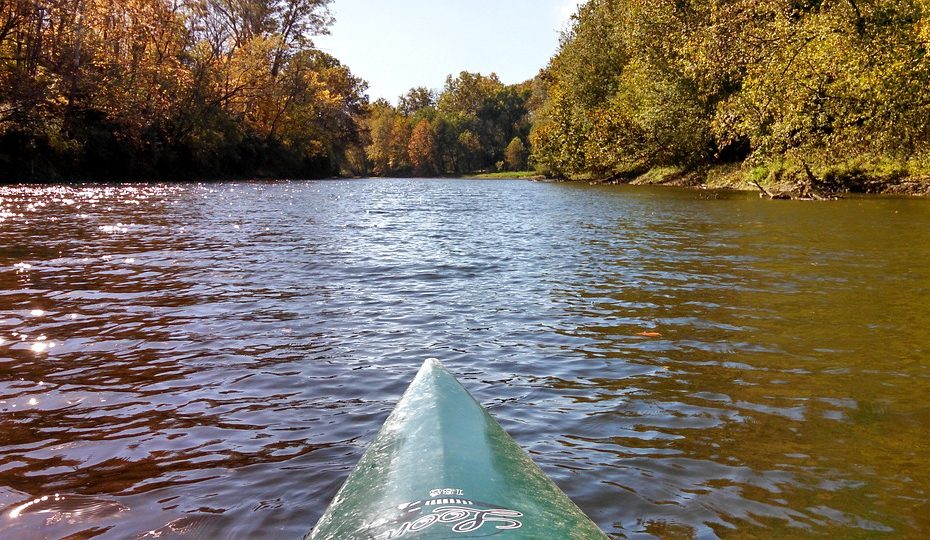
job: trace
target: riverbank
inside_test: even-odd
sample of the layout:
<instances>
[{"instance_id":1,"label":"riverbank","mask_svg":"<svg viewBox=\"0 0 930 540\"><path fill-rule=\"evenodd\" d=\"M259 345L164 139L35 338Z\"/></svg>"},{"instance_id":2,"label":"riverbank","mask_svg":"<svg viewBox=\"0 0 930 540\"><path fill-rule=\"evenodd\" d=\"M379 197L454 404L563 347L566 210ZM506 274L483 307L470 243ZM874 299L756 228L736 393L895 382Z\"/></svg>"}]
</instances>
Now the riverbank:
<instances>
[{"instance_id":1,"label":"riverbank","mask_svg":"<svg viewBox=\"0 0 930 540\"><path fill-rule=\"evenodd\" d=\"M471 179L523 179L538 180L545 179L545 176L535 171L509 171L507 172L483 173L479 174L465 175L464 178Z\"/></svg>"},{"instance_id":2,"label":"riverbank","mask_svg":"<svg viewBox=\"0 0 930 540\"><path fill-rule=\"evenodd\" d=\"M789 162L753 167L746 164L727 164L695 169L675 167L656 167L644 173L616 176L605 179L586 179L593 183L643 185L658 185L704 189L724 189L759 192L764 196L784 199L823 198L834 198L849 194L875 194L917 196L930 196L930 173L897 166L877 165L844 164L832 166L805 166L802 162L794 163Z\"/></svg>"}]
</instances>

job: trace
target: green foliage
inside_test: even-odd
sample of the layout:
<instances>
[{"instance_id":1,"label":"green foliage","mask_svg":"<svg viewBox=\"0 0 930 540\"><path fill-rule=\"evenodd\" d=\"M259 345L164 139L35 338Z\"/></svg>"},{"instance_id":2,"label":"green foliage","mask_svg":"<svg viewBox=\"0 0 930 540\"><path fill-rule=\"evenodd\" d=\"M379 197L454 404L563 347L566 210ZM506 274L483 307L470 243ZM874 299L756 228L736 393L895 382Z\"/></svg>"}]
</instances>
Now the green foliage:
<instances>
[{"instance_id":1,"label":"green foliage","mask_svg":"<svg viewBox=\"0 0 930 540\"><path fill-rule=\"evenodd\" d=\"M565 177L629 177L651 169L708 170L746 161L750 178L767 183L807 177L808 167L824 182L866 189L862 177L930 173L930 0L589 0L580 6L549 65L530 81L505 86L497 76L464 71L448 78L441 92L417 86L399 98L397 108L384 101L368 104L366 85L337 60L314 47L311 39L330 24L329 0L61 0L51 4L29 0L0 0L0 178L54 179L70 176L156 176L182 171L189 175L281 174L311 176L336 174L431 175L532 167L549 175Z\"/></svg>"},{"instance_id":2,"label":"green foliage","mask_svg":"<svg viewBox=\"0 0 930 540\"><path fill-rule=\"evenodd\" d=\"M494 73L489 76L463 71L458 77L448 76L446 80L445 87L438 101L438 108L441 113L449 115L477 116L486 107L496 94L505 87Z\"/></svg>"},{"instance_id":3,"label":"green foliage","mask_svg":"<svg viewBox=\"0 0 930 540\"><path fill-rule=\"evenodd\" d=\"M399 98L398 109L401 113L407 116L412 116L426 110L435 108L438 100L436 93L434 91L424 87L417 87L411 89L405 94Z\"/></svg>"},{"instance_id":4,"label":"green foliage","mask_svg":"<svg viewBox=\"0 0 930 540\"><path fill-rule=\"evenodd\" d=\"M482 173L480 174L467 176L468 178L481 179L529 179L536 178L540 175L535 171L529 170L524 170L522 171L512 171L488 173Z\"/></svg>"},{"instance_id":5,"label":"green foliage","mask_svg":"<svg viewBox=\"0 0 930 540\"><path fill-rule=\"evenodd\" d=\"M670 166L699 167L745 159L765 166L750 173L759 181L779 172L794 174L795 168L771 167L780 161L830 164L847 155L869 156L873 163L886 159L905 164L927 154L930 141L930 5L926 0L852 0L825 2L786 0L688 0L680 2L642 2L630 0L589 0L580 8L541 81L546 85L531 134L532 160L539 169L559 176L614 175L630 169ZM854 177L836 173L835 178Z\"/></svg>"},{"instance_id":6,"label":"green foliage","mask_svg":"<svg viewBox=\"0 0 930 540\"><path fill-rule=\"evenodd\" d=\"M514 137L506 148L504 154L505 158L504 163L508 171L520 171L525 170L527 162L527 154L526 147L522 140L518 137Z\"/></svg>"},{"instance_id":7,"label":"green foliage","mask_svg":"<svg viewBox=\"0 0 930 540\"><path fill-rule=\"evenodd\" d=\"M656 167L641 175L636 178L637 183L644 184L659 184L664 182L668 179L678 177L686 173L682 167Z\"/></svg>"},{"instance_id":8,"label":"green foliage","mask_svg":"<svg viewBox=\"0 0 930 540\"><path fill-rule=\"evenodd\" d=\"M375 175L414 174L424 176L438 174L460 174L497 168L497 164L510 163L506 152L515 139L524 145L522 149L511 155L517 168L525 167L526 157L525 142L531 125L527 105L533 95L533 82L510 86L503 85L496 75L463 72L457 77L448 76L443 92L438 95L424 88L414 88L399 98L397 108L383 101L372 105L368 124L371 142L365 149ZM391 159L391 148L406 147L406 161ZM389 122L394 127L390 131L383 127Z\"/></svg>"},{"instance_id":9,"label":"green foliage","mask_svg":"<svg viewBox=\"0 0 930 540\"><path fill-rule=\"evenodd\" d=\"M718 112L716 131L721 138L735 135L751 139L756 155L763 158L775 155L805 155L823 159L831 155L869 152L878 154L911 155L926 145L930 116L930 62L926 57L925 29L929 15L919 2L877 0L871 1L829 3L804 13L769 10L764 20L754 21L755 31L772 37L760 46L764 59L748 65L739 91L723 103ZM748 45L737 40L732 46Z\"/></svg>"},{"instance_id":10,"label":"green foliage","mask_svg":"<svg viewBox=\"0 0 930 540\"><path fill-rule=\"evenodd\" d=\"M572 106L571 99L561 85L554 85L547 90L548 98L537 113L536 120L532 127L530 138L532 150L531 158L539 172L549 175L561 176L586 170L584 146L586 142L586 130L587 116L582 108ZM606 118L602 121L606 124Z\"/></svg>"}]
</instances>

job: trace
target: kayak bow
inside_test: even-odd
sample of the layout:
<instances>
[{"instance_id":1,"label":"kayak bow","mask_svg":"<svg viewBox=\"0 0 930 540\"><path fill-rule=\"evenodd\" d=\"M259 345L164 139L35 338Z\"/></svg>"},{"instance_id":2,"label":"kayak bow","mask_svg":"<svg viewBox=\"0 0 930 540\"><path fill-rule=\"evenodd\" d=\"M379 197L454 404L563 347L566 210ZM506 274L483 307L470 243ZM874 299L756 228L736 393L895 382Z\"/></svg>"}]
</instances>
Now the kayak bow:
<instances>
[{"instance_id":1,"label":"kayak bow","mask_svg":"<svg viewBox=\"0 0 930 540\"><path fill-rule=\"evenodd\" d=\"M451 539L485 537L505 539L602 540L607 537L544 473L438 360L429 359L424 364L368 449L308 538L312 540L336 540Z\"/></svg>"}]
</instances>

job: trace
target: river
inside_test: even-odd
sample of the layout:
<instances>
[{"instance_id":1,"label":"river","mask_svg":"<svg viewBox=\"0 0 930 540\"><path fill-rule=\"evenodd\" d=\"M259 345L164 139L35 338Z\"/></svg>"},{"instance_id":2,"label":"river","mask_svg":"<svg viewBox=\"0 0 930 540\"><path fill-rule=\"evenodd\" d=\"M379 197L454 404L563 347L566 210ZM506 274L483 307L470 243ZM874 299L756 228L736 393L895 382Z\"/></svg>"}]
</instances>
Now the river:
<instances>
[{"instance_id":1,"label":"river","mask_svg":"<svg viewBox=\"0 0 930 540\"><path fill-rule=\"evenodd\" d=\"M768 201L743 193L505 181L383 179L374 180L0 187L0 536L8 538L298 538L311 529L425 358L438 357L573 500L612 537L920 537L930 530L930 200L857 198L833 202Z\"/></svg>"}]
</instances>

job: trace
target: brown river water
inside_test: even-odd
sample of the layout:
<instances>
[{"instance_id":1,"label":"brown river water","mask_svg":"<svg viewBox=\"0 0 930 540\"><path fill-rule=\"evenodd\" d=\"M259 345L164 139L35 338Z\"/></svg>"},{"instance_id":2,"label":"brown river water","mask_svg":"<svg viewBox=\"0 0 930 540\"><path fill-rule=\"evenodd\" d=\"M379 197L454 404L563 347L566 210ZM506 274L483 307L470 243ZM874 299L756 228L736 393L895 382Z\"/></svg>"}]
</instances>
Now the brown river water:
<instances>
[{"instance_id":1,"label":"brown river water","mask_svg":"<svg viewBox=\"0 0 930 540\"><path fill-rule=\"evenodd\" d=\"M439 357L572 499L613 538L926 537L930 524L930 200L868 198L819 203L763 201L750 194L503 181L401 180L0 187L0 538L299 538L312 528L425 358Z\"/></svg>"}]
</instances>

